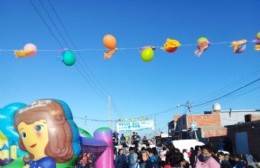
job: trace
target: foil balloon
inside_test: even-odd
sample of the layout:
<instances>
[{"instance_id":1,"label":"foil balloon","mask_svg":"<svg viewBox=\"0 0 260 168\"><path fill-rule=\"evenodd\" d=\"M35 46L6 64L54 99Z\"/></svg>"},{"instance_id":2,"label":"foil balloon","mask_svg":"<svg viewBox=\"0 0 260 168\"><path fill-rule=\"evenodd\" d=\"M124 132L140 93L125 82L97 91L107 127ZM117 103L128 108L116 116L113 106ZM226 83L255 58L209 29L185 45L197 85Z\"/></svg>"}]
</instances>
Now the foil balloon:
<instances>
[{"instance_id":1,"label":"foil balloon","mask_svg":"<svg viewBox=\"0 0 260 168\"><path fill-rule=\"evenodd\" d=\"M146 47L142 49L141 54L141 59L145 62L149 62L153 59L154 55L154 49L151 47Z\"/></svg>"},{"instance_id":2,"label":"foil balloon","mask_svg":"<svg viewBox=\"0 0 260 168\"><path fill-rule=\"evenodd\" d=\"M173 53L174 52L181 46L180 42L174 39L172 39L168 38L165 43L163 47L161 48L164 50L169 53Z\"/></svg>"},{"instance_id":3,"label":"foil balloon","mask_svg":"<svg viewBox=\"0 0 260 168\"><path fill-rule=\"evenodd\" d=\"M256 35L255 39L252 41L255 43L255 47L254 47L256 51L260 51L260 33L259 31Z\"/></svg>"},{"instance_id":4,"label":"foil balloon","mask_svg":"<svg viewBox=\"0 0 260 168\"><path fill-rule=\"evenodd\" d=\"M110 50L106 50L104 54L104 59L109 59L114 55L117 50L117 48Z\"/></svg>"},{"instance_id":5,"label":"foil balloon","mask_svg":"<svg viewBox=\"0 0 260 168\"><path fill-rule=\"evenodd\" d=\"M36 45L35 45L31 43L27 43L24 47L23 50L16 50L14 51L14 55L19 58L30 56L32 56L36 55L37 51L37 49Z\"/></svg>"},{"instance_id":6,"label":"foil balloon","mask_svg":"<svg viewBox=\"0 0 260 168\"><path fill-rule=\"evenodd\" d=\"M246 46L247 40L245 39L242 40L234 41L231 43L231 47L233 48L233 52L239 54L244 52L246 48Z\"/></svg>"},{"instance_id":7,"label":"foil balloon","mask_svg":"<svg viewBox=\"0 0 260 168\"><path fill-rule=\"evenodd\" d=\"M210 44L210 43L207 38L203 37L200 37L197 41L197 50L194 52L196 56L200 57L203 52L206 51Z\"/></svg>"},{"instance_id":8,"label":"foil balloon","mask_svg":"<svg viewBox=\"0 0 260 168\"><path fill-rule=\"evenodd\" d=\"M20 148L28 153L24 157L19 159L23 162L23 166L13 165L9 167L33 167L42 168L46 167L50 168L59 167L69 167L73 166L68 162L73 162L80 152L79 135L78 128L73 120L72 114L67 104L61 100L47 99L41 99L34 102L29 105L22 108L17 111L14 117L14 126L18 133L19 137L18 143Z\"/></svg>"},{"instance_id":9,"label":"foil balloon","mask_svg":"<svg viewBox=\"0 0 260 168\"><path fill-rule=\"evenodd\" d=\"M65 65L70 66L74 65L76 61L76 59L75 55L72 51L68 50L64 50L66 51L63 51L62 56L62 60Z\"/></svg>"}]
</instances>

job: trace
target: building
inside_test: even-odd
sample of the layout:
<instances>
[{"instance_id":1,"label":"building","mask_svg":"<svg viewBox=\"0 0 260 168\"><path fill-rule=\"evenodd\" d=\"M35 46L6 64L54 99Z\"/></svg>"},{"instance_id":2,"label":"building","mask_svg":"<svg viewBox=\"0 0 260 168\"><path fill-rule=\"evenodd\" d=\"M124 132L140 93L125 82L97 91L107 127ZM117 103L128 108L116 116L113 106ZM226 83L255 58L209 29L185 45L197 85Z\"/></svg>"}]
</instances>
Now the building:
<instances>
[{"instance_id":1,"label":"building","mask_svg":"<svg viewBox=\"0 0 260 168\"><path fill-rule=\"evenodd\" d=\"M227 126L228 133L227 136L230 140L232 143L232 149L237 153L243 154L247 154L249 153L253 155L257 161L260 161L260 115L246 115L245 118L245 122L243 123L239 123L232 125Z\"/></svg>"},{"instance_id":2,"label":"building","mask_svg":"<svg viewBox=\"0 0 260 168\"><path fill-rule=\"evenodd\" d=\"M226 135L231 134L230 129L229 131L228 126L233 125L240 123L245 123L245 119L249 120L250 116L260 115L260 110L231 110L233 109L226 110L221 110L221 105L217 103L213 105L213 111L206 111L202 114L186 115L188 114L180 115L174 115L174 120L176 124L175 126L174 139L192 139L196 138L206 143L208 142L212 143L215 147L219 149L231 151L235 150L234 146L231 142L234 140L231 137Z\"/></svg>"},{"instance_id":3,"label":"building","mask_svg":"<svg viewBox=\"0 0 260 168\"><path fill-rule=\"evenodd\" d=\"M172 136L174 134L175 126L174 127L175 124L173 119L172 122L171 120L168 124L168 135Z\"/></svg>"},{"instance_id":4,"label":"building","mask_svg":"<svg viewBox=\"0 0 260 168\"><path fill-rule=\"evenodd\" d=\"M239 123L244 123L245 121L245 116L248 115L260 115L260 109L256 109L240 110L231 110L233 109L225 110L221 110L221 108L220 104L217 103L213 105L213 111L205 111L204 114L211 114L216 111L220 112L220 120L221 126L225 126L232 125Z\"/></svg>"},{"instance_id":5,"label":"building","mask_svg":"<svg viewBox=\"0 0 260 168\"><path fill-rule=\"evenodd\" d=\"M174 119L176 123L175 136L178 139L190 139L197 138L202 141L208 141L208 138L213 137L226 136L227 132L226 133L227 129L221 124L221 113L220 109L216 108L216 106L214 106L214 110L210 113L208 112L203 114L187 115L186 114L182 115L176 115L175 114Z\"/></svg>"}]
</instances>

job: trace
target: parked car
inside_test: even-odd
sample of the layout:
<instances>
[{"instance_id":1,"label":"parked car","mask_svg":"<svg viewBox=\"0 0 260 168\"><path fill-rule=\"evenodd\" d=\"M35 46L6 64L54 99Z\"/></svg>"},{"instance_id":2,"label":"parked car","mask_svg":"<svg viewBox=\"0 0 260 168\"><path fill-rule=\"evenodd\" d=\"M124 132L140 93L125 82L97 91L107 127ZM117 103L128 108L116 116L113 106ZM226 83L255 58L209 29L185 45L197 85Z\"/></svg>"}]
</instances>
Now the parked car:
<instances>
[{"instance_id":1,"label":"parked car","mask_svg":"<svg viewBox=\"0 0 260 168\"><path fill-rule=\"evenodd\" d=\"M187 149L189 152L191 147L193 147L195 150L195 146L201 146L206 145L202 142L198 141L195 139L187 139L183 140L173 140L172 142L175 148L177 148L181 151L183 151L183 149Z\"/></svg>"}]
</instances>

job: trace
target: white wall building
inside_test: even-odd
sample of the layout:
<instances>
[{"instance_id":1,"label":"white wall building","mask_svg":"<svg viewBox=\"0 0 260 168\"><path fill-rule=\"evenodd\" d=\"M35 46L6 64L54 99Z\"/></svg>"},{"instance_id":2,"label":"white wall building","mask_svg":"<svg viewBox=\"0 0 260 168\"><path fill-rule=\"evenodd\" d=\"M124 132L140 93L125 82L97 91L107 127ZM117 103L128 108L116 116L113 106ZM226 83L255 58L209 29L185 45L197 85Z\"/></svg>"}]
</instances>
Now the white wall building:
<instances>
[{"instance_id":1,"label":"white wall building","mask_svg":"<svg viewBox=\"0 0 260 168\"><path fill-rule=\"evenodd\" d=\"M204 114L210 114L215 111L219 111L220 112L221 126L235 125L236 124L241 123L245 123L245 116L248 115L260 115L260 109L254 109L236 110L231 109L227 110L221 110L221 105L219 103L215 103L213 106L213 111L205 111Z\"/></svg>"}]
</instances>

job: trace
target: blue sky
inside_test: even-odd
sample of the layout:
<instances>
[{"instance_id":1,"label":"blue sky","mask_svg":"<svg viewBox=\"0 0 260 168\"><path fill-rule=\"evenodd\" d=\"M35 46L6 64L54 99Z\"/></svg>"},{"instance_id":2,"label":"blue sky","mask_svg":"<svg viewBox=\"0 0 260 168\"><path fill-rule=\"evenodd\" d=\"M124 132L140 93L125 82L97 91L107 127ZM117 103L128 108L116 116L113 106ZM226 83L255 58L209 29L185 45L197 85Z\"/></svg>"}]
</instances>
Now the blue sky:
<instances>
[{"instance_id":1,"label":"blue sky","mask_svg":"<svg viewBox=\"0 0 260 168\"><path fill-rule=\"evenodd\" d=\"M205 0L148 1L149 0L114 1L52 0L51 3L55 10L53 11L48 1L31 0L0 0L0 84L0 108L14 102L30 103L36 99L45 98L61 99L69 104L77 124L92 133L96 129L101 126L106 126L108 122L101 122L87 121L86 126L84 121L76 118L87 116L88 119L97 119L104 120L108 119L108 96L112 96L112 118L117 120L121 116L128 118L157 113L161 115L149 115L156 119L157 129L166 130L167 123L172 119L174 114L182 114L186 113L186 108L174 108L179 104L184 104L189 99L193 105L214 99L245 85L258 78L260 73L260 52L255 51L251 41L260 30L260 24L258 12L260 1L256 0L229 0L209 1ZM235 95L216 101L222 104L222 109L260 109L259 92L259 82L256 82ZM183 44L195 44L190 46L184 46L172 55L157 48L153 61L145 64L140 58L140 48L147 45L162 46L167 38L175 38ZM196 41L200 36L205 36L212 42L230 42L244 38L249 41L245 52L241 54L234 54L229 43L221 44L212 44L204 54L198 59L194 54ZM114 34L117 39L118 52L109 60L104 60L102 39L105 34ZM39 51L37 55L29 58L17 59L10 50L21 49L28 42L36 44L39 50L56 50L47 52ZM77 61L73 67L66 67L60 60L61 48L80 49L86 49L76 53ZM193 113L201 113L205 110L211 110L213 102L193 109ZM54 12L56 12L77 48L71 42ZM51 30L57 39L54 38L46 24ZM53 24L50 19L51 17L59 30ZM37 12L33 6L34 4L41 16ZM168 108L174 109L164 113ZM59 46L58 40L63 46ZM46 7L48 13L44 12Z\"/></svg>"}]
</instances>

